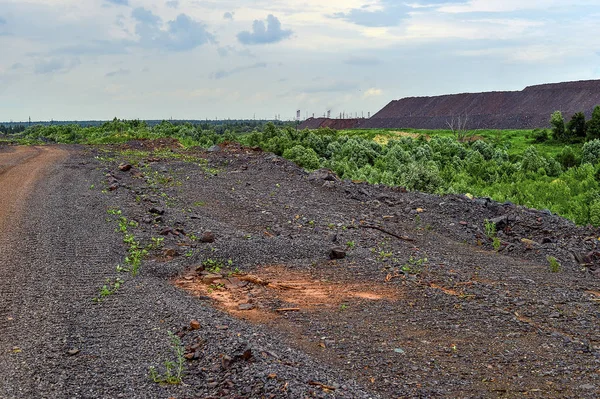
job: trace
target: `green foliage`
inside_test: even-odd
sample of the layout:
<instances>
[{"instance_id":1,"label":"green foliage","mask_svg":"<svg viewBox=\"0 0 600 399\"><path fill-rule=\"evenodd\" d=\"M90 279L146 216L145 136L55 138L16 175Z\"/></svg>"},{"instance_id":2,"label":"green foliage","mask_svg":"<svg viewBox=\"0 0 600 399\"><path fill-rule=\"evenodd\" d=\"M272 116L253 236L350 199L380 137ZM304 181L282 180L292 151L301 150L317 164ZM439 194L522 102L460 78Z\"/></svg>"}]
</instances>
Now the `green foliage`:
<instances>
[{"instance_id":1,"label":"green foliage","mask_svg":"<svg viewBox=\"0 0 600 399\"><path fill-rule=\"evenodd\" d=\"M534 143L542 143L546 142L549 138L548 131L545 129L534 129L532 133L532 136Z\"/></svg>"},{"instance_id":2,"label":"green foliage","mask_svg":"<svg viewBox=\"0 0 600 399\"><path fill-rule=\"evenodd\" d=\"M170 345L175 357L174 361L170 360L164 361L165 374L163 375L159 374L155 367L150 367L149 374L150 377L155 383L176 385L181 383L183 378L185 361L184 354L185 350L180 338L176 335L169 331L168 333L170 341Z\"/></svg>"},{"instance_id":3,"label":"green foliage","mask_svg":"<svg viewBox=\"0 0 600 399\"><path fill-rule=\"evenodd\" d=\"M556 156L556 160L560 163L563 168L566 169L579 165L580 161L574 149L569 146L565 146L559 155Z\"/></svg>"},{"instance_id":4,"label":"green foliage","mask_svg":"<svg viewBox=\"0 0 600 399\"><path fill-rule=\"evenodd\" d=\"M595 165L600 161L600 139L594 139L584 144L582 148L582 163L589 163Z\"/></svg>"},{"instance_id":5,"label":"green foliage","mask_svg":"<svg viewBox=\"0 0 600 399\"><path fill-rule=\"evenodd\" d=\"M561 266L560 264L555 257L549 256L547 258L549 265L550 272L555 273L559 272L561 268Z\"/></svg>"},{"instance_id":6,"label":"green foliage","mask_svg":"<svg viewBox=\"0 0 600 399\"><path fill-rule=\"evenodd\" d=\"M289 149L288 149L283 152L283 156L288 159L309 170L314 170L319 168L320 164L318 156L316 152L311 148L306 148L301 145L296 145Z\"/></svg>"},{"instance_id":7,"label":"green foliage","mask_svg":"<svg viewBox=\"0 0 600 399\"><path fill-rule=\"evenodd\" d=\"M246 130L246 134L201 125L162 123L151 127L140 121L123 121L115 119L100 126L84 128L77 126L36 126L14 133L11 139L34 142L69 142L86 144L122 142L137 138L175 137L186 146L209 146L233 138L245 145L257 146L282 156L309 170L325 167L333 170L340 178L363 181L440 194L455 193L468 193L541 209L548 209L581 224L600 225L600 140L593 140L583 145L563 146L554 140L547 140L547 131L541 130L530 132L511 130L506 131L488 130L477 131L476 135L485 139L470 143L458 142L451 131L414 131L420 138L403 137L389 130L355 131L335 131L327 129L297 131L293 127L270 124ZM553 138L564 142L570 139L567 130L577 136L581 134L581 116L571 120L566 130L561 113L553 113ZM136 274L145 249L127 232L133 227L123 222L118 226L129 246L129 266ZM171 175L147 174L154 184L175 185L180 184ZM587 122L588 137L593 137L596 120L600 130L600 107L596 107L593 119ZM128 154L132 161L143 159L149 155L138 151ZM159 156L176 156L169 152ZM197 202L195 206L204 206L204 202ZM115 219L121 216L114 210ZM531 145L532 140L540 144Z\"/></svg>"},{"instance_id":8,"label":"green foliage","mask_svg":"<svg viewBox=\"0 0 600 399\"><path fill-rule=\"evenodd\" d=\"M524 153L521 165L523 171L544 174L546 174L546 168L548 167L548 163L546 159L540 155L534 146L530 146Z\"/></svg>"},{"instance_id":9,"label":"green foliage","mask_svg":"<svg viewBox=\"0 0 600 399\"><path fill-rule=\"evenodd\" d=\"M555 111L551 116L550 123L552 126L552 134L554 139L558 141L563 141L566 137L566 132L564 119L560 111Z\"/></svg>"},{"instance_id":10,"label":"green foliage","mask_svg":"<svg viewBox=\"0 0 600 399\"><path fill-rule=\"evenodd\" d=\"M485 233L488 238L493 238L495 237L497 232L495 223L490 221L486 219L484 222Z\"/></svg>"},{"instance_id":11,"label":"green foliage","mask_svg":"<svg viewBox=\"0 0 600 399\"><path fill-rule=\"evenodd\" d=\"M588 139L592 140L595 139L600 139L600 106L596 106L593 111L591 119L587 122L586 127L586 132Z\"/></svg>"},{"instance_id":12,"label":"green foliage","mask_svg":"<svg viewBox=\"0 0 600 399\"><path fill-rule=\"evenodd\" d=\"M568 136L574 138L586 138L586 125L585 116L582 112L578 112L573 115L566 128Z\"/></svg>"},{"instance_id":13,"label":"green foliage","mask_svg":"<svg viewBox=\"0 0 600 399\"><path fill-rule=\"evenodd\" d=\"M499 251L501 246L501 242L499 238L497 237L493 237L493 247L496 252L498 252Z\"/></svg>"}]
</instances>

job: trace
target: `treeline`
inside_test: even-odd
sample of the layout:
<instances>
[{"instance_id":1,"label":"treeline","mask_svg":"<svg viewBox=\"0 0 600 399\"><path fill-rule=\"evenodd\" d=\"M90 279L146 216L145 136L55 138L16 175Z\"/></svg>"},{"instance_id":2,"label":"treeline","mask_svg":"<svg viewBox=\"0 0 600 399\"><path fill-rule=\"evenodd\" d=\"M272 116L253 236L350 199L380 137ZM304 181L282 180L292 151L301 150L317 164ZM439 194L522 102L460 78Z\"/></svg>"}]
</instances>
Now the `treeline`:
<instances>
[{"instance_id":1,"label":"treeline","mask_svg":"<svg viewBox=\"0 0 600 399\"><path fill-rule=\"evenodd\" d=\"M8 126L1 124L0 125L0 135L9 135L20 133L26 130L27 127L23 125L12 125Z\"/></svg>"},{"instance_id":2,"label":"treeline","mask_svg":"<svg viewBox=\"0 0 600 399\"><path fill-rule=\"evenodd\" d=\"M539 143L547 141L550 137L556 141L566 143L579 143L600 138L600 106L596 106L593 111L591 119L587 121L584 112L579 112L574 114L569 122L565 123L564 117L560 111L556 111L551 115L550 122L552 127L550 132L543 129L537 129L534 132L535 141Z\"/></svg>"},{"instance_id":3,"label":"treeline","mask_svg":"<svg viewBox=\"0 0 600 399\"><path fill-rule=\"evenodd\" d=\"M164 137L174 137L180 140L184 146L208 146L224 140L234 140L236 135L247 133L258 129L262 130L267 123L274 126L273 122L257 121L222 121L218 124L202 122L195 124L188 122L176 122L164 121L154 124L139 120L120 120L115 118L111 121L105 122L96 126L82 126L78 124L60 125L36 125L10 133L15 138L26 144L31 143L61 143L102 144L123 143L131 140L142 139L152 139ZM285 122L277 122L279 127L284 126Z\"/></svg>"}]
</instances>

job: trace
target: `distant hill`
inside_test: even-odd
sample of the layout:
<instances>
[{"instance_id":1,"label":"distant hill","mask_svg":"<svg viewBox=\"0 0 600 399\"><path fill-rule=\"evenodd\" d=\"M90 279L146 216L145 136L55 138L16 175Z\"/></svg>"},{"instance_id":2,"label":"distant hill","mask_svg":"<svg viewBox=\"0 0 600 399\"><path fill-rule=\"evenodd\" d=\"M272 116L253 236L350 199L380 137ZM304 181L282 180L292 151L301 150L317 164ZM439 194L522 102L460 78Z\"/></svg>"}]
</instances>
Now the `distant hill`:
<instances>
[{"instance_id":1,"label":"distant hill","mask_svg":"<svg viewBox=\"0 0 600 399\"><path fill-rule=\"evenodd\" d=\"M369 119L361 120L355 124L354 128L408 128L439 129L448 128L447 123L454 118L468 116L467 129L527 129L549 127L550 114L559 109L567 121L574 113L583 111L589 119L594 107L600 104L600 79L531 86L519 91L468 93L427 97L411 97L393 101Z\"/></svg>"}]
</instances>

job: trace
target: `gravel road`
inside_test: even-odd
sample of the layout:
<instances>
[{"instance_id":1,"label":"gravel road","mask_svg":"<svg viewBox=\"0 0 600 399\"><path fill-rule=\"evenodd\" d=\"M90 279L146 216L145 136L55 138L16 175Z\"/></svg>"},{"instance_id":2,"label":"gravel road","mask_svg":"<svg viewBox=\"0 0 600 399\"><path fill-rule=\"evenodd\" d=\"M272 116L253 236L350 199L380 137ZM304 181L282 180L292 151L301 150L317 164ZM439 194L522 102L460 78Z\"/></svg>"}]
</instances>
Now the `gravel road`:
<instances>
[{"instance_id":1,"label":"gravel road","mask_svg":"<svg viewBox=\"0 0 600 399\"><path fill-rule=\"evenodd\" d=\"M213 150L184 150L169 140L108 147L4 147L0 154L0 398L484 398L596 398L600 393L600 258L598 229L578 227L560 217L526 208L458 195L441 197L340 180L326 172L309 174L282 158L234 145ZM181 385L159 384L148 377L151 366L165 376L165 361L177 361L168 331L182 340L184 373ZM136 277L120 269L131 245L129 237L149 250ZM497 252L484 229L486 219L497 220ZM552 272L548 258L554 256L561 265ZM103 285L112 290L118 280L118 290L101 295Z\"/></svg>"},{"instance_id":2,"label":"gravel road","mask_svg":"<svg viewBox=\"0 0 600 399\"><path fill-rule=\"evenodd\" d=\"M340 387L330 397L378 398L350 381L298 351L291 349L272 332L236 320L176 288L166 279L148 273L126 283L117 294L98 304L92 301L105 281L115 277L115 266L123 260L122 239L107 220L107 195L91 188L105 178L100 166L84 149L73 147L20 148L0 151L0 198L2 204L0 242L0 398L134 398L285 397L294 398L327 396L324 390L308 382L315 381ZM160 385L149 379L149 367L156 367L160 372L164 360L173 359L167 331L183 333L192 319L199 319L206 334L203 355L209 367L197 370L200 379L173 386ZM239 348L251 349L252 357L233 365L223 364L223 357L229 355L234 359Z\"/></svg>"}]
</instances>

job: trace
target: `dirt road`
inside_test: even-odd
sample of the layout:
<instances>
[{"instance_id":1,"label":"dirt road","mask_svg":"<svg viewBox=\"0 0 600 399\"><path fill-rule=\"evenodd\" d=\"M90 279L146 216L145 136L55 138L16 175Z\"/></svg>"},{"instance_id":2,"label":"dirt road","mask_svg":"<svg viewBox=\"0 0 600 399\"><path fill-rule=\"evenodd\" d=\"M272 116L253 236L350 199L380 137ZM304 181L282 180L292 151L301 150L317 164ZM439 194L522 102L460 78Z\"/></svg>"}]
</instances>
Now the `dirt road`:
<instances>
[{"instance_id":1,"label":"dirt road","mask_svg":"<svg viewBox=\"0 0 600 399\"><path fill-rule=\"evenodd\" d=\"M66 156L64 151L56 147L10 147L0 153L0 205L0 234L11 234L10 224L20 217L27 197L31 192L36 182L44 176L50 166Z\"/></svg>"}]
</instances>

